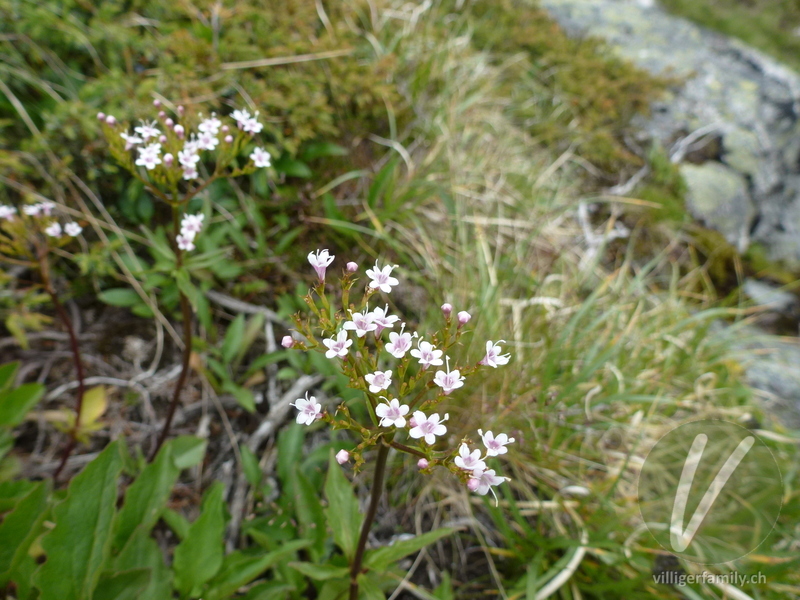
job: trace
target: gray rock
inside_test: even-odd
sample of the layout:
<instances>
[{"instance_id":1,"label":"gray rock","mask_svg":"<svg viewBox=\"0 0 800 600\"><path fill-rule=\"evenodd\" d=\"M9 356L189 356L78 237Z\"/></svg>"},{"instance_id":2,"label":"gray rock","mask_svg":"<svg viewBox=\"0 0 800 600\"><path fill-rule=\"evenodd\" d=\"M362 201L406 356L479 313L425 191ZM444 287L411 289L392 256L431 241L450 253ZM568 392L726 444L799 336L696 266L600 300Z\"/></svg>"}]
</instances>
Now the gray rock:
<instances>
[{"instance_id":1,"label":"gray rock","mask_svg":"<svg viewBox=\"0 0 800 600\"><path fill-rule=\"evenodd\" d=\"M765 307L773 311L784 313L791 313L797 307L797 297L791 293L765 282L750 278L745 279L742 289L745 294L758 305Z\"/></svg>"}]
</instances>

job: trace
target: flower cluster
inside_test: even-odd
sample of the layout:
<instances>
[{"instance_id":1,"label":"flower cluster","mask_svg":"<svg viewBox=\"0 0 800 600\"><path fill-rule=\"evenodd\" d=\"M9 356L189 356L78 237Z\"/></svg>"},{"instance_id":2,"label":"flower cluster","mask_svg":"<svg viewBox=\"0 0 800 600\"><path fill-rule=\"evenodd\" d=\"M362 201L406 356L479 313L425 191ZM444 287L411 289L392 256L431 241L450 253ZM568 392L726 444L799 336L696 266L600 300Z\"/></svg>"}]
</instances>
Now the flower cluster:
<instances>
[{"instance_id":1,"label":"flower cluster","mask_svg":"<svg viewBox=\"0 0 800 600\"><path fill-rule=\"evenodd\" d=\"M469 490L484 495L507 479L486 464L487 459L507 453L506 446L516 440L506 434L478 431L485 450L472 450L464 440L456 451L439 450L437 446L446 434L449 414L428 410L434 408L449 395L463 387L468 376L480 368L495 367L509 363L510 355L501 353L503 341L486 341L484 357L472 366L451 367L452 360L448 353L462 335L471 315L464 310L454 314L451 304L442 305L445 326L425 339L417 333L408 332L398 316L390 314L389 304L385 302L370 310L369 300L377 293L390 294L400 281L392 274L396 266L376 264L365 271L368 280L359 306L348 303L358 269L356 263L348 262L341 279L343 310L334 313L325 294L327 271L335 258L326 248L309 253L308 260L317 275L317 300L310 293L304 298L317 318L316 324L294 318L300 336L285 336L282 342L283 347L315 348L337 363L350 380L351 386L366 393L372 426L365 427L352 418L349 407L340 405L334 415L326 412L313 396L298 399L294 404L298 411L297 422L309 425L321 419L340 429L348 429L361 436L362 442L353 452L357 466L362 463L361 452L378 441L419 457L418 466L425 471L437 465L446 467L463 481ZM351 452L341 451L336 458L341 465L350 460ZM404 434L414 446L402 444L395 439Z\"/></svg>"},{"instance_id":2,"label":"flower cluster","mask_svg":"<svg viewBox=\"0 0 800 600\"><path fill-rule=\"evenodd\" d=\"M181 224L180 234L175 238L179 249L187 251L191 251L195 249L194 241L196 236L202 229L204 218L204 214L193 215L189 214L185 214L182 219Z\"/></svg>"},{"instance_id":3,"label":"flower cluster","mask_svg":"<svg viewBox=\"0 0 800 600\"><path fill-rule=\"evenodd\" d=\"M48 236L54 238L59 238L65 234L70 237L76 237L82 232L82 228L77 222L67 222L62 226L59 221L50 219L53 215L56 205L54 202L46 200L38 203L25 205L22 208L22 213L27 217L39 220L41 224L42 231ZM12 221L17 216L17 210L14 206L0 205L0 219L8 221Z\"/></svg>"}]
</instances>

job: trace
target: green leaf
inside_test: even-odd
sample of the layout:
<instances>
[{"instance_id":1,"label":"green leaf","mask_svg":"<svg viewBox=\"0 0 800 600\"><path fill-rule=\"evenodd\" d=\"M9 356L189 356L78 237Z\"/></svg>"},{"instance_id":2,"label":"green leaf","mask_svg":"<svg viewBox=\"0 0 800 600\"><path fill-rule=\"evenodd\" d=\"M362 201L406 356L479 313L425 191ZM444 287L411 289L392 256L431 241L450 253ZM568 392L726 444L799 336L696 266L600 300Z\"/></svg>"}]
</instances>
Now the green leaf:
<instances>
[{"instance_id":1,"label":"green leaf","mask_svg":"<svg viewBox=\"0 0 800 600\"><path fill-rule=\"evenodd\" d=\"M309 178L312 176L312 172L309 167L305 163L298 160L292 159L286 154L274 163L274 168L279 172L291 177L304 178Z\"/></svg>"},{"instance_id":2,"label":"green leaf","mask_svg":"<svg viewBox=\"0 0 800 600\"><path fill-rule=\"evenodd\" d=\"M180 436L171 441L173 460L176 467L181 470L192 467L202 462L206 452L207 440L192 436Z\"/></svg>"},{"instance_id":3,"label":"green leaf","mask_svg":"<svg viewBox=\"0 0 800 600\"><path fill-rule=\"evenodd\" d=\"M241 454L243 470L247 480L251 486L256 487L260 484L263 475L257 458L255 455L247 446L241 445L239 449Z\"/></svg>"},{"instance_id":4,"label":"green leaf","mask_svg":"<svg viewBox=\"0 0 800 600\"><path fill-rule=\"evenodd\" d=\"M238 385L229 380L226 380L221 388L235 397L240 406L252 414L256 409L254 394L248 389Z\"/></svg>"},{"instance_id":5,"label":"green leaf","mask_svg":"<svg viewBox=\"0 0 800 600\"><path fill-rule=\"evenodd\" d=\"M138 527L131 536L114 563L115 571L120 572L141 569L148 569L151 575L149 583L146 588L140 591L136 600L163 600L172 596L171 574L165 563L159 546L149 535L149 531Z\"/></svg>"},{"instance_id":6,"label":"green leaf","mask_svg":"<svg viewBox=\"0 0 800 600\"><path fill-rule=\"evenodd\" d=\"M105 303L112 306L123 307L131 307L143 303L137 292L130 288L112 288L101 292L98 294L98 298Z\"/></svg>"},{"instance_id":7,"label":"green leaf","mask_svg":"<svg viewBox=\"0 0 800 600\"><path fill-rule=\"evenodd\" d=\"M224 486L217 481L206 493L200 517L190 527L187 536L175 549L173 567L175 574L175 588L184 595L190 594L215 576L222 565L224 550L225 511L223 502Z\"/></svg>"},{"instance_id":8,"label":"green leaf","mask_svg":"<svg viewBox=\"0 0 800 600\"><path fill-rule=\"evenodd\" d=\"M188 535L191 523L183 516L172 509L167 508L162 512L161 517L164 521L177 536L180 540L184 540Z\"/></svg>"},{"instance_id":9,"label":"green leaf","mask_svg":"<svg viewBox=\"0 0 800 600\"><path fill-rule=\"evenodd\" d=\"M32 489L37 485L33 481L19 480L0 483L0 513L13 509L20 500L29 494Z\"/></svg>"},{"instance_id":10,"label":"green leaf","mask_svg":"<svg viewBox=\"0 0 800 600\"><path fill-rule=\"evenodd\" d=\"M349 567L345 566L339 567L328 564L318 564L303 562L290 562L289 566L306 576L317 581L322 581L337 578L347 577L349 573Z\"/></svg>"},{"instance_id":11,"label":"green leaf","mask_svg":"<svg viewBox=\"0 0 800 600\"><path fill-rule=\"evenodd\" d=\"M345 476L340 465L335 460L334 452L331 451L329 461L328 474L325 485L325 495L328 501L326 512L327 519L333 531L335 542L343 551L350 562L353 558L360 533L363 516L359 510L358 501L353 491L352 484Z\"/></svg>"},{"instance_id":12,"label":"green leaf","mask_svg":"<svg viewBox=\"0 0 800 600\"><path fill-rule=\"evenodd\" d=\"M363 573L358 576L359 592L359 600L385 600L386 596L381 589L379 583L375 578L373 574L369 573L363 574Z\"/></svg>"},{"instance_id":13,"label":"green leaf","mask_svg":"<svg viewBox=\"0 0 800 600\"><path fill-rule=\"evenodd\" d=\"M4 586L13 576L17 564L24 558L32 542L40 534L40 525L45 513L49 486L46 482L39 482L27 495L18 502L13 512L6 516L0 525L0 587Z\"/></svg>"},{"instance_id":14,"label":"green leaf","mask_svg":"<svg viewBox=\"0 0 800 600\"><path fill-rule=\"evenodd\" d=\"M117 442L113 442L77 476L70 483L66 499L53 510L54 529L42 538L41 545L47 557L46 561L37 572L34 581L42 600L85 600L91 597L99 579L101 570L109 554L111 538L111 525L114 517L117 494L117 479L123 465Z\"/></svg>"},{"instance_id":15,"label":"green leaf","mask_svg":"<svg viewBox=\"0 0 800 600\"><path fill-rule=\"evenodd\" d=\"M13 362L4 364L0 366L0 391L5 390L12 385L18 369L20 365L20 361L15 361Z\"/></svg>"},{"instance_id":16,"label":"green leaf","mask_svg":"<svg viewBox=\"0 0 800 600\"><path fill-rule=\"evenodd\" d=\"M140 595L149 584L151 580L151 569L137 569L115 573L104 573L100 579L92 600L137 600L141 597Z\"/></svg>"},{"instance_id":17,"label":"green leaf","mask_svg":"<svg viewBox=\"0 0 800 600\"><path fill-rule=\"evenodd\" d=\"M223 360L226 364L230 363L236 355L242 343L245 327L245 318L244 314L239 314L234 320L228 328L224 339L221 352Z\"/></svg>"},{"instance_id":18,"label":"green leaf","mask_svg":"<svg viewBox=\"0 0 800 600\"><path fill-rule=\"evenodd\" d=\"M318 496L318 492L305 476L301 470L296 466L291 489L295 514L300 525L299 530L303 537L314 541L309 553L313 561L317 562L321 560L325 550L325 543L327 535L324 510Z\"/></svg>"},{"instance_id":19,"label":"green leaf","mask_svg":"<svg viewBox=\"0 0 800 600\"><path fill-rule=\"evenodd\" d=\"M171 442L162 447L155 460L147 466L126 491L124 503L116 518L114 539L112 547L117 551L121 549L138 526L149 532L156 523L171 494L172 489L180 473L180 469L174 463Z\"/></svg>"},{"instance_id":20,"label":"green leaf","mask_svg":"<svg viewBox=\"0 0 800 600\"><path fill-rule=\"evenodd\" d=\"M378 201L384 194L393 181L395 170L399 160L400 159L396 158L386 164L376 175L368 191L367 198L368 205L374 209Z\"/></svg>"},{"instance_id":21,"label":"green leaf","mask_svg":"<svg viewBox=\"0 0 800 600\"><path fill-rule=\"evenodd\" d=\"M292 585L276 581L273 582L268 582L255 585L249 589L245 596L241 597L241 600L286 600L288 592L296 589Z\"/></svg>"},{"instance_id":22,"label":"green leaf","mask_svg":"<svg viewBox=\"0 0 800 600\"><path fill-rule=\"evenodd\" d=\"M325 582L320 590L317 600L347 600L350 583L349 576L347 579L333 579Z\"/></svg>"},{"instance_id":23,"label":"green leaf","mask_svg":"<svg viewBox=\"0 0 800 600\"><path fill-rule=\"evenodd\" d=\"M208 588L203 596L204 600L224 600L241 587L257 578L269 568L279 562L284 558L309 545L308 540L297 540L285 544L278 550L259 556L249 556L237 551L226 557L218 574L209 584Z\"/></svg>"},{"instance_id":24,"label":"green leaf","mask_svg":"<svg viewBox=\"0 0 800 600\"><path fill-rule=\"evenodd\" d=\"M306 145L300 154L300 158L304 161L311 161L321 157L336 156L343 156L348 154L348 150L342 146L326 141L321 142L313 142Z\"/></svg>"},{"instance_id":25,"label":"green leaf","mask_svg":"<svg viewBox=\"0 0 800 600\"><path fill-rule=\"evenodd\" d=\"M285 486L289 486L291 482L291 477L295 470L296 465L300 463L302 456L305 433L304 427L296 423L292 423L289 427L282 430L278 437L278 446L277 469L280 482Z\"/></svg>"},{"instance_id":26,"label":"green leaf","mask_svg":"<svg viewBox=\"0 0 800 600\"><path fill-rule=\"evenodd\" d=\"M368 551L364 561L364 565L378 571L385 571L394 563L408 555L413 553L442 538L452 534L455 530L448 528L441 528L436 530L419 535L413 538L396 542L391 545Z\"/></svg>"},{"instance_id":27,"label":"green leaf","mask_svg":"<svg viewBox=\"0 0 800 600\"><path fill-rule=\"evenodd\" d=\"M41 384L35 383L28 383L10 391L0 392L0 426L9 427L14 427L23 421L26 415L41 398L44 395L45 389Z\"/></svg>"}]
</instances>

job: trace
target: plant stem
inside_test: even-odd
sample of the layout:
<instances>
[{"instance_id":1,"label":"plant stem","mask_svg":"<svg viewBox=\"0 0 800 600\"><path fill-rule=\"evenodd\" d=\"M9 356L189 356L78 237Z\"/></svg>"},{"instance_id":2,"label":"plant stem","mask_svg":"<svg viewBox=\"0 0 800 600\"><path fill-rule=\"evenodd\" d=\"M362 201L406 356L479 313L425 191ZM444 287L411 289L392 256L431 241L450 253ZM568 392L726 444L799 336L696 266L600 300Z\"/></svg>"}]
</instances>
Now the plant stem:
<instances>
[{"instance_id":1,"label":"plant stem","mask_svg":"<svg viewBox=\"0 0 800 600\"><path fill-rule=\"evenodd\" d=\"M359 586L357 578L360 573L368 535L376 516L379 501L383 491L387 459L390 447L381 438L379 445L369 506L363 523L350 574L351 578L349 600L358 600L358 592Z\"/></svg>"}]
</instances>

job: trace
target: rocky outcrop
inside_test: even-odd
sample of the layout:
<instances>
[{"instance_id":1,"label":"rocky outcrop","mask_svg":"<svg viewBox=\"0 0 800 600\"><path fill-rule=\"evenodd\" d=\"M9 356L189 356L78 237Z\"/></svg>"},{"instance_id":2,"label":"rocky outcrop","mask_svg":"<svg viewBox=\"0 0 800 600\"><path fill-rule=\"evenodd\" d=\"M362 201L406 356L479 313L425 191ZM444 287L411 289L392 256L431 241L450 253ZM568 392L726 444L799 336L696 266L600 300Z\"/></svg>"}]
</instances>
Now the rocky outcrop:
<instances>
[{"instance_id":1,"label":"rocky outcrop","mask_svg":"<svg viewBox=\"0 0 800 600\"><path fill-rule=\"evenodd\" d=\"M655 74L679 78L682 82L653 107L652 116L640 125L645 133L668 149L674 161L683 163L682 170L688 185L687 207L697 219L718 230L742 251L754 240L764 244L771 259L782 260L795 267L800 266L800 76L770 58L736 40L706 30L663 11L651 0L540 0L569 34L603 37L619 54Z\"/></svg>"}]
</instances>

